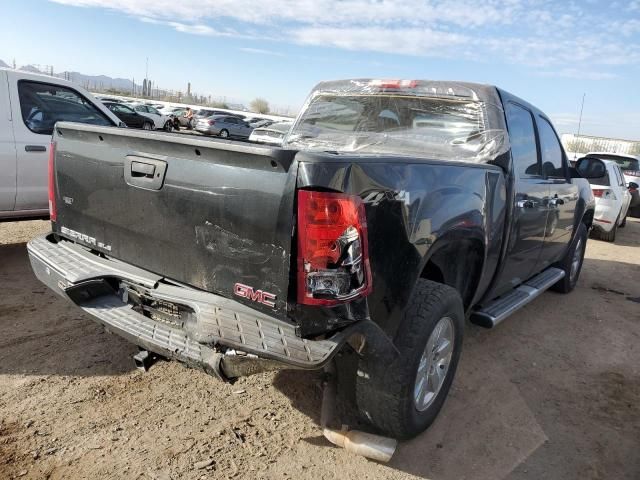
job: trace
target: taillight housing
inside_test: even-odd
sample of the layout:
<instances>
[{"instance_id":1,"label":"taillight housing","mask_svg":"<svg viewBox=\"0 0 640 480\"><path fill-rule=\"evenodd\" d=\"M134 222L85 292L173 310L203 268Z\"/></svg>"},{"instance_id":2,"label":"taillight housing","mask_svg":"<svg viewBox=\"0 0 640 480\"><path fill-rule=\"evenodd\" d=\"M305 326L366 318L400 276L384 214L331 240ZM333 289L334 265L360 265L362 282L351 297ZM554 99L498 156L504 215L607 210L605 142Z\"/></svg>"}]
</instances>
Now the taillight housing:
<instances>
[{"instance_id":1,"label":"taillight housing","mask_svg":"<svg viewBox=\"0 0 640 480\"><path fill-rule=\"evenodd\" d=\"M55 190L55 152L56 144L55 142L51 142L49 150L48 171L48 197L50 220L54 222L57 221L57 212Z\"/></svg>"},{"instance_id":2,"label":"taillight housing","mask_svg":"<svg viewBox=\"0 0 640 480\"><path fill-rule=\"evenodd\" d=\"M215 120L209 120L208 123L210 126L215 125Z\"/></svg>"},{"instance_id":3,"label":"taillight housing","mask_svg":"<svg viewBox=\"0 0 640 480\"><path fill-rule=\"evenodd\" d=\"M299 190L298 195L298 289L297 296L298 304L332 306L366 296L372 292L372 278L368 252L366 215L361 197L339 193Z\"/></svg>"},{"instance_id":4,"label":"taillight housing","mask_svg":"<svg viewBox=\"0 0 640 480\"><path fill-rule=\"evenodd\" d=\"M613 191L609 189L601 189L593 188L592 190L594 197L601 198L609 200L616 200L616 197Z\"/></svg>"}]
</instances>

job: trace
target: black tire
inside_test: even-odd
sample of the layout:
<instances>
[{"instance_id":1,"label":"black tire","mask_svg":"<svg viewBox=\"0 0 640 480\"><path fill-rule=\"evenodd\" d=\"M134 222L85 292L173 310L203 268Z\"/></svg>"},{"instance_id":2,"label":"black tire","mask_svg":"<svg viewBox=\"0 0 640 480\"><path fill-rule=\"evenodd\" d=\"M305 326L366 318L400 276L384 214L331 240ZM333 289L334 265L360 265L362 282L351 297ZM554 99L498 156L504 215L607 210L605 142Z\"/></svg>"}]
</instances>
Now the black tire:
<instances>
[{"instance_id":1,"label":"black tire","mask_svg":"<svg viewBox=\"0 0 640 480\"><path fill-rule=\"evenodd\" d=\"M551 287L551 290L561 293L569 293L575 288L580 274L583 263L588 235L587 227L581 222L578 227L572 243L565 256L559 263L554 266L565 271L565 276L559 281ZM579 247L582 251L578 252L579 260L577 268L574 274L572 268L576 251Z\"/></svg>"},{"instance_id":2,"label":"black tire","mask_svg":"<svg viewBox=\"0 0 640 480\"><path fill-rule=\"evenodd\" d=\"M420 278L415 288L395 339L399 354L391 364L381 360L379 356L366 354L360 359L356 381L356 397L359 410L368 421L386 435L400 439L411 438L422 432L434 421L444 402L455 374L461 350L464 325L464 311L462 301L457 291L451 287ZM452 355L442 383L434 398L424 411L419 411L414 400L414 390L419 366L428 341L438 322L446 317L450 318L453 329Z\"/></svg>"},{"instance_id":3,"label":"black tire","mask_svg":"<svg viewBox=\"0 0 640 480\"><path fill-rule=\"evenodd\" d=\"M608 233L600 229L594 229L593 233L594 237L600 240L610 242L614 242L616 238L617 231L618 225L618 218L616 218L612 228Z\"/></svg>"},{"instance_id":4,"label":"black tire","mask_svg":"<svg viewBox=\"0 0 640 480\"><path fill-rule=\"evenodd\" d=\"M219 134L220 137L223 138L229 138L229 134L228 130L224 129L222 129Z\"/></svg>"},{"instance_id":5,"label":"black tire","mask_svg":"<svg viewBox=\"0 0 640 480\"><path fill-rule=\"evenodd\" d=\"M164 130L167 132L172 132L173 130L173 123L169 120L165 123L164 128Z\"/></svg>"},{"instance_id":6,"label":"black tire","mask_svg":"<svg viewBox=\"0 0 640 480\"><path fill-rule=\"evenodd\" d=\"M144 130L153 130L154 126L153 127L153 123L144 121L142 128Z\"/></svg>"}]
</instances>

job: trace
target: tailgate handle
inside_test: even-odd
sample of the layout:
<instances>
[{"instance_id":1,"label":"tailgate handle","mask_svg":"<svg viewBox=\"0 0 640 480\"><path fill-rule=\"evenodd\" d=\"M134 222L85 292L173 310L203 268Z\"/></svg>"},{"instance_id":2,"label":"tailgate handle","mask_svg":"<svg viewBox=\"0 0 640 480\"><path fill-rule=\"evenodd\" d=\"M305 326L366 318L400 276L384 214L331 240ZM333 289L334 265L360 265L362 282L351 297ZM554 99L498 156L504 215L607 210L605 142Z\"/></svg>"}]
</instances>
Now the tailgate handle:
<instances>
[{"instance_id":1,"label":"tailgate handle","mask_svg":"<svg viewBox=\"0 0 640 480\"><path fill-rule=\"evenodd\" d=\"M155 173L155 166L148 163L144 163L136 161L131 161L131 171L132 177L153 177Z\"/></svg>"},{"instance_id":2,"label":"tailgate handle","mask_svg":"<svg viewBox=\"0 0 640 480\"><path fill-rule=\"evenodd\" d=\"M126 183L131 186L149 190L160 190L164 182L167 166L165 161L131 155L129 155L125 158L124 167L124 178Z\"/></svg>"}]
</instances>

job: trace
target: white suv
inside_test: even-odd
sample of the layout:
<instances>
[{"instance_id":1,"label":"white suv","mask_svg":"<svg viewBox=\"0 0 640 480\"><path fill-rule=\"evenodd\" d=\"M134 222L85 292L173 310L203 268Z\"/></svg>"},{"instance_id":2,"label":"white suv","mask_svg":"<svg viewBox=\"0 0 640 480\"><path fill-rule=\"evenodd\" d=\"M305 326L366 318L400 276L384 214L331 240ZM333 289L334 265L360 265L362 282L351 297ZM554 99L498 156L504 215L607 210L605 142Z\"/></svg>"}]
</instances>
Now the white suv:
<instances>
[{"instance_id":1,"label":"white suv","mask_svg":"<svg viewBox=\"0 0 640 480\"><path fill-rule=\"evenodd\" d=\"M624 227L626 223L626 218L631 201L631 197L622 171L615 161L602 159L606 169L606 173L602 177L590 179L589 180L596 204L593 226L595 236L603 240L611 242L615 240L617 229L619 227Z\"/></svg>"}]
</instances>

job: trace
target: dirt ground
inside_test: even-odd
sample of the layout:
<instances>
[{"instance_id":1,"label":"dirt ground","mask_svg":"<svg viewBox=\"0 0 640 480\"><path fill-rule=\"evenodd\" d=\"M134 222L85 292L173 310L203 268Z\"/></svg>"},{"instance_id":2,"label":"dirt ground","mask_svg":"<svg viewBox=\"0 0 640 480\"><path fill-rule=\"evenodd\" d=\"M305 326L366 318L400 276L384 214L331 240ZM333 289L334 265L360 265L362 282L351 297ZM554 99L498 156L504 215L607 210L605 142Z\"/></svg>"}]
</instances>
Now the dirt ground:
<instances>
[{"instance_id":1,"label":"dirt ground","mask_svg":"<svg viewBox=\"0 0 640 480\"><path fill-rule=\"evenodd\" d=\"M244 378L230 386L177 363L159 362L147 374L136 370L131 359L137 348L106 333L87 316L46 289L31 273L24 242L49 228L47 222L0 223L0 478L103 479L295 478L299 479L372 478L482 479L640 479L640 221L631 220L613 245L590 239L579 287L570 296L548 292L491 332L469 324L459 370L445 407L432 427L416 439L401 444L391 463L384 465L351 455L325 441L318 426L321 391L319 374L285 371Z\"/></svg>"}]
</instances>

